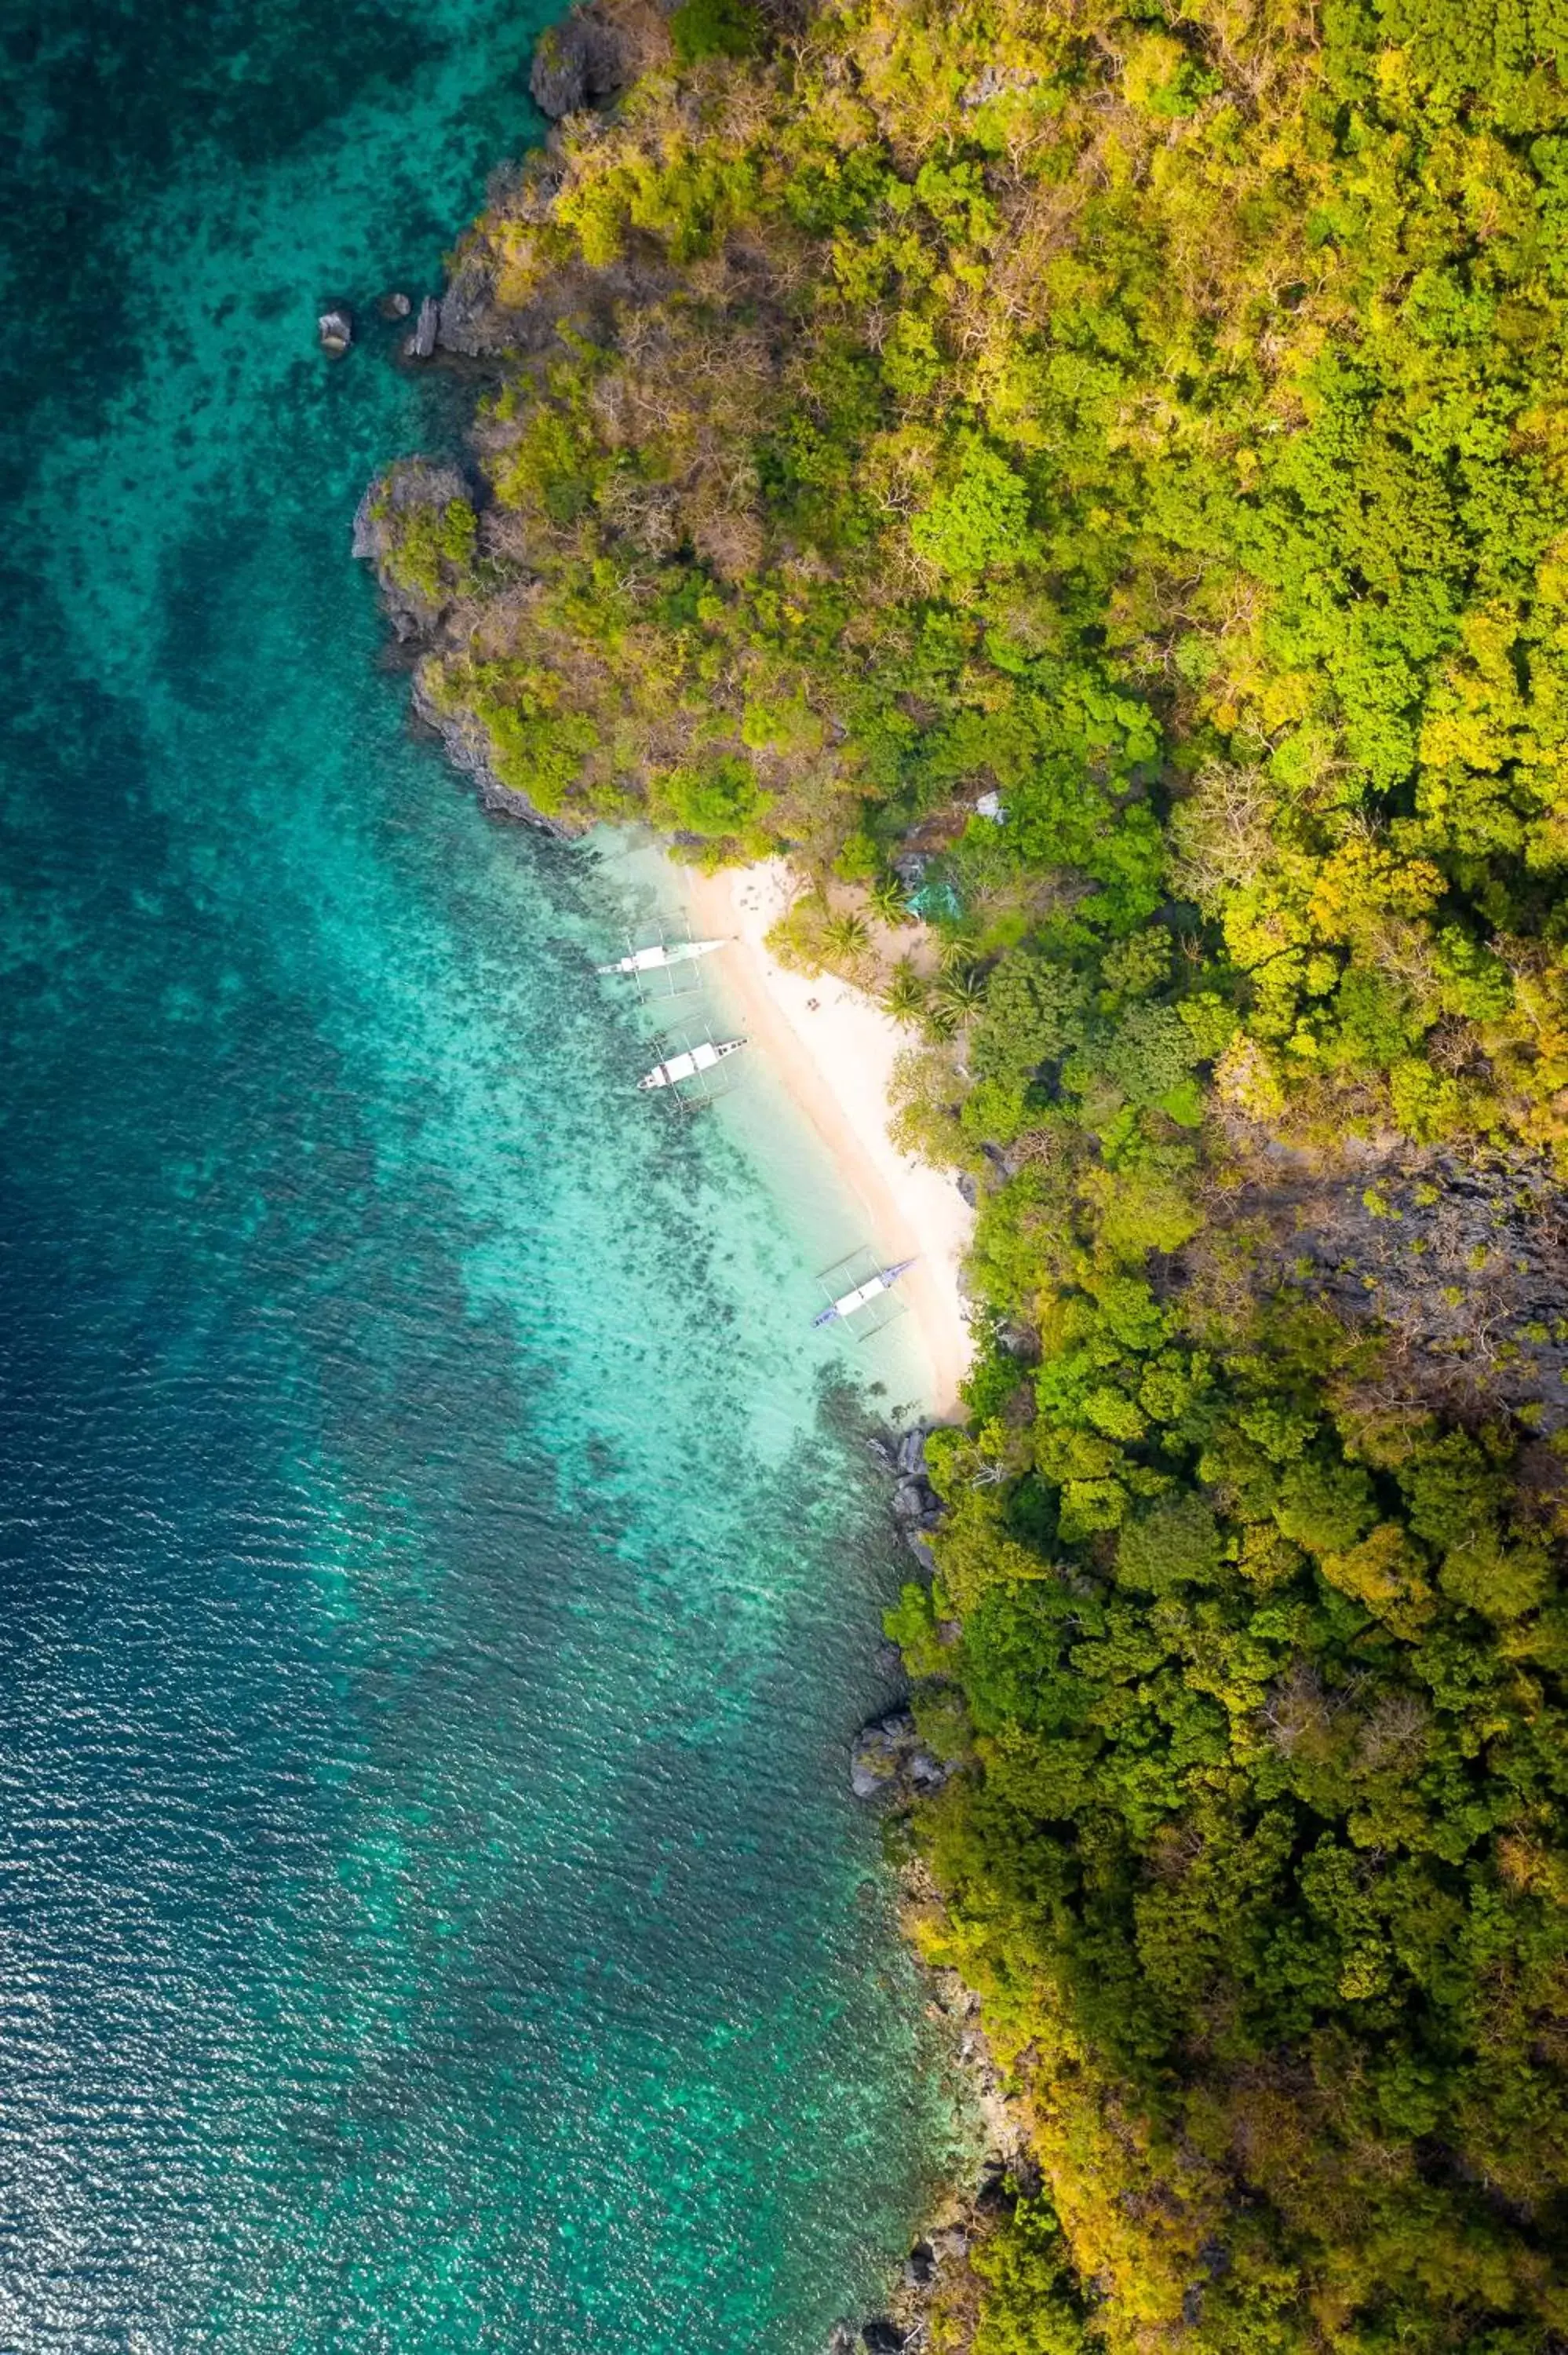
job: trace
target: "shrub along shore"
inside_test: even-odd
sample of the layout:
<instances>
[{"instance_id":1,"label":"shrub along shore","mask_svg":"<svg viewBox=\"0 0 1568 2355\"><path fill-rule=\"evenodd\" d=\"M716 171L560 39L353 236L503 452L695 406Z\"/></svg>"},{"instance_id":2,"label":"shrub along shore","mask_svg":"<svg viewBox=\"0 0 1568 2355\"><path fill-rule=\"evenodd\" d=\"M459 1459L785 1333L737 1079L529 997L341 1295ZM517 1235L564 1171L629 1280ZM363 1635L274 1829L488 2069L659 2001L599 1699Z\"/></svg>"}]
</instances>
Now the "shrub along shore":
<instances>
[{"instance_id":1,"label":"shrub along shore","mask_svg":"<svg viewBox=\"0 0 1568 2355\"><path fill-rule=\"evenodd\" d=\"M603 0L551 39L552 141L498 187L456 257L440 339L476 371L470 466L400 468L368 496L360 530L418 657L419 702L512 798L558 826L643 816L707 868L785 853L803 884L779 953L862 979L907 1027L899 1135L975 1193L979 1346L963 1423L927 1449L946 1511L935 1572L895 1613L923 1742L956 1769L914 1819L936 1890L917 1935L976 1990L1038 2164L927 2323L928 2345L992 2355L1303 2355L1316 2350L1544 2355L1568 2345L1563 1540L1568 1268L1559 1193L1568 1123L1568 16L1539 0L856 0L768 15L738 0Z\"/></svg>"}]
</instances>

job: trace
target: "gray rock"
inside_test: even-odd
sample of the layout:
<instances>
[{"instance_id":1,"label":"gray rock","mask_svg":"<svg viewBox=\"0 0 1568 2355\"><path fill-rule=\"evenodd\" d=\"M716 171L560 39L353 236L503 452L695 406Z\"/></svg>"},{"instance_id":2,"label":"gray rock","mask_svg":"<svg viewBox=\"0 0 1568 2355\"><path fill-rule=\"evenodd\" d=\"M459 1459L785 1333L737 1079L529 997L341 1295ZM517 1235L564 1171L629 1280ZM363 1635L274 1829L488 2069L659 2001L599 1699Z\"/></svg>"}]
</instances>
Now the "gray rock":
<instances>
[{"instance_id":1,"label":"gray rock","mask_svg":"<svg viewBox=\"0 0 1568 2355\"><path fill-rule=\"evenodd\" d=\"M411 314L412 304L409 296L401 291L392 290L380 296L376 308L382 317L391 321L408 317Z\"/></svg>"},{"instance_id":2,"label":"gray rock","mask_svg":"<svg viewBox=\"0 0 1568 2355\"><path fill-rule=\"evenodd\" d=\"M333 304L318 317L317 325L319 344L323 351L332 357L340 357L348 350L354 341L354 323L351 310L345 304Z\"/></svg>"},{"instance_id":3,"label":"gray rock","mask_svg":"<svg viewBox=\"0 0 1568 2355\"><path fill-rule=\"evenodd\" d=\"M972 1209L979 1209L979 1188L975 1177L968 1171L959 1171L955 1177L955 1184L963 1199Z\"/></svg>"},{"instance_id":4,"label":"gray rock","mask_svg":"<svg viewBox=\"0 0 1568 2355\"><path fill-rule=\"evenodd\" d=\"M924 1425L916 1425L903 1436L898 1448L897 1467L901 1474L907 1476L925 1471L926 1431Z\"/></svg>"},{"instance_id":5,"label":"gray rock","mask_svg":"<svg viewBox=\"0 0 1568 2355\"><path fill-rule=\"evenodd\" d=\"M426 361L432 357L436 349L440 322L440 304L434 296L427 295L422 300L416 325L405 346L406 356Z\"/></svg>"},{"instance_id":6,"label":"gray rock","mask_svg":"<svg viewBox=\"0 0 1568 2355\"><path fill-rule=\"evenodd\" d=\"M906 2334L901 2327L887 2317L878 2317L867 2320L862 2327L861 2338L868 2355L901 2355L906 2344Z\"/></svg>"},{"instance_id":7,"label":"gray rock","mask_svg":"<svg viewBox=\"0 0 1568 2355\"><path fill-rule=\"evenodd\" d=\"M853 1796L865 1802L888 1800L902 1807L942 1789L951 1770L922 1746L911 1711L898 1707L863 1726L851 1753L851 1786Z\"/></svg>"},{"instance_id":8,"label":"gray rock","mask_svg":"<svg viewBox=\"0 0 1568 2355\"><path fill-rule=\"evenodd\" d=\"M536 43L530 72L530 92L540 112L554 121L611 97L626 79L625 67L612 32L590 16L574 13L560 24L547 28Z\"/></svg>"},{"instance_id":9,"label":"gray rock","mask_svg":"<svg viewBox=\"0 0 1568 2355\"><path fill-rule=\"evenodd\" d=\"M487 248L475 241L462 250L437 309L436 342L441 349L470 357L483 357L506 347L508 328L496 311L493 263Z\"/></svg>"},{"instance_id":10,"label":"gray rock","mask_svg":"<svg viewBox=\"0 0 1568 2355\"><path fill-rule=\"evenodd\" d=\"M920 1529L930 1531L940 1527L945 1517L945 1508L928 1481L920 1474L900 1480L892 1498L892 1511L895 1521L903 1530Z\"/></svg>"},{"instance_id":11,"label":"gray rock","mask_svg":"<svg viewBox=\"0 0 1568 2355\"><path fill-rule=\"evenodd\" d=\"M926 1516L927 1490L923 1479L902 1480L893 1494L892 1509L895 1519L903 1525L922 1527Z\"/></svg>"},{"instance_id":12,"label":"gray rock","mask_svg":"<svg viewBox=\"0 0 1568 2355\"><path fill-rule=\"evenodd\" d=\"M935 1554L927 1538L919 1529L906 1526L901 1531L906 1543L916 1561L928 1576L935 1576L938 1566Z\"/></svg>"}]
</instances>

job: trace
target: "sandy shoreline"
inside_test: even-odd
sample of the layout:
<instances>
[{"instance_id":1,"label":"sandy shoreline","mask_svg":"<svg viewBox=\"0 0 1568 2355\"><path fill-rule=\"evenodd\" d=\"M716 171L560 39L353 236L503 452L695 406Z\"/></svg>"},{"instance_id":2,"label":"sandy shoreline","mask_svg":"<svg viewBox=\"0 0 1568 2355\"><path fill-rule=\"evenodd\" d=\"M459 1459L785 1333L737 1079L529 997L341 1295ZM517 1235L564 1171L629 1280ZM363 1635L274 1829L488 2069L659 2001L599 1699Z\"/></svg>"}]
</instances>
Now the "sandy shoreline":
<instances>
[{"instance_id":1,"label":"sandy shoreline","mask_svg":"<svg viewBox=\"0 0 1568 2355\"><path fill-rule=\"evenodd\" d=\"M908 1036L861 992L831 975L811 979L781 966L765 947L765 935L789 901L790 882L783 861L771 860L757 867L689 877L693 924L701 933L732 940L726 975L741 1006L747 1030L865 1204L872 1242L891 1259L916 1258L904 1287L930 1368L929 1410L941 1417L957 1412L959 1386L971 1353L959 1285L959 1266L972 1231L973 1215L951 1178L898 1153L887 1135L888 1081L895 1056L910 1043Z\"/></svg>"}]
</instances>

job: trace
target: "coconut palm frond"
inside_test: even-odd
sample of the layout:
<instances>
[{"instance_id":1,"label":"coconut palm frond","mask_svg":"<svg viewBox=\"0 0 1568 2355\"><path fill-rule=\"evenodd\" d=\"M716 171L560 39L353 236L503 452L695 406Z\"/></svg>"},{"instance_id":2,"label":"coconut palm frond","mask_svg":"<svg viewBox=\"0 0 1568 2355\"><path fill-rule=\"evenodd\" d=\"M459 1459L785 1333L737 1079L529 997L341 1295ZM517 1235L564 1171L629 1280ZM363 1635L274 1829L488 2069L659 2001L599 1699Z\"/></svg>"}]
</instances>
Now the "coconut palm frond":
<instances>
[{"instance_id":1,"label":"coconut palm frond","mask_svg":"<svg viewBox=\"0 0 1568 2355\"><path fill-rule=\"evenodd\" d=\"M868 889L867 900L869 911L877 921L893 927L902 926L912 920L905 884L894 874L880 876Z\"/></svg>"},{"instance_id":2,"label":"coconut palm frond","mask_svg":"<svg viewBox=\"0 0 1568 2355\"><path fill-rule=\"evenodd\" d=\"M937 986L937 997L958 1023L968 1020L980 1011L986 1000L986 980L977 968L971 965L944 973Z\"/></svg>"},{"instance_id":3,"label":"coconut palm frond","mask_svg":"<svg viewBox=\"0 0 1568 2355\"><path fill-rule=\"evenodd\" d=\"M870 929L863 917L854 913L845 913L832 917L824 924L821 936L824 947L833 958L853 964L859 961L869 950L871 940Z\"/></svg>"},{"instance_id":4,"label":"coconut palm frond","mask_svg":"<svg viewBox=\"0 0 1568 2355\"><path fill-rule=\"evenodd\" d=\"M925 1008L927 997L927 985L908 959L904 959L895 966L881 994L880 1002L883 1010L897 1022L907 1023L915 1021Z\"/></svg>"},{"instance_id":5,"label":"coconut palm frond","mask_svg":"<svg viewBox=\"0 0 1568 2355\"><path fill-rule=\"evenodd\" d=\"M943 936L938 952L938 964L943 974L948 975L973 967L976 956L976 945L972 937L963 932L953 932Z\"/></svg>"}]
</instances>

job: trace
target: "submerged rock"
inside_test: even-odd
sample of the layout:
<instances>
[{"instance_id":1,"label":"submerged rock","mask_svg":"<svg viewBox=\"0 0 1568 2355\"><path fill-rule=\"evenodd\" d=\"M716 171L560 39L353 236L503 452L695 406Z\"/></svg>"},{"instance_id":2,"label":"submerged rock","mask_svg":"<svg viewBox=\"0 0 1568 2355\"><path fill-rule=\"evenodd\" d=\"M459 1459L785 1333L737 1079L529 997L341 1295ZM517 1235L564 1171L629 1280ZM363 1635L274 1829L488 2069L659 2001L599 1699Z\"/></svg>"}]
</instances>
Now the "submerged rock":
<instances>
[{"instance_id":1,"label":"submerged rock","mask_svg":"<svg viewBox=\"0 0 1568 2355\"><path fill-rule=\"evenodd\" d=\"M396 320L408 317L412 310L411 298L406 293L397 290L391 290L380 296L376 308L384 319Z\"/></svg>"}]
</instances>

